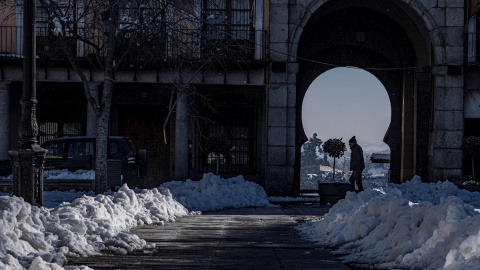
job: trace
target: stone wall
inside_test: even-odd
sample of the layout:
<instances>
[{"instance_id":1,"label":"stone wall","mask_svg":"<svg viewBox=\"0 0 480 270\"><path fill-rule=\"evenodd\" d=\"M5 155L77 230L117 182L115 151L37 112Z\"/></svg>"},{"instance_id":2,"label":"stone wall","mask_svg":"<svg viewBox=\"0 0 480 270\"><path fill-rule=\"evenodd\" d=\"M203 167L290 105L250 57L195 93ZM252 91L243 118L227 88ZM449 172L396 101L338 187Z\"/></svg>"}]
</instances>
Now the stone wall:
<instances>
[{"instance_id":1,"label":"stone wall","mask_svg":"<svg viewBox=\"0 0 480 270\"><path fill-rule=\"evenodd\" d=\"M433 50L431 62L433 66L431 73L433 80L434 105L433 114L433 129L429 151L431 168L435 180L445 179L457 175L461 175L462 167L462 158L461 143L463 136L463 94L464 74L455 74L449 73L449 66L461 66L463 62L464 46L463 36L465 7L463 0L389 0L407 13L410 18L418 27L423 29L423 38ZM294 185L295 130L296 84L296 74L298 70L296 63L296 56L298 45L303 29L314 13L331 0L270 0L270 58L275 68L269 72L267 114L267 131L266 190L271 194L287 194L291 192ZM362 5L370 5L374 8L375 1L362 1ZM361 1L350 1L355 4Z\"/></svg>"}]
</instances>

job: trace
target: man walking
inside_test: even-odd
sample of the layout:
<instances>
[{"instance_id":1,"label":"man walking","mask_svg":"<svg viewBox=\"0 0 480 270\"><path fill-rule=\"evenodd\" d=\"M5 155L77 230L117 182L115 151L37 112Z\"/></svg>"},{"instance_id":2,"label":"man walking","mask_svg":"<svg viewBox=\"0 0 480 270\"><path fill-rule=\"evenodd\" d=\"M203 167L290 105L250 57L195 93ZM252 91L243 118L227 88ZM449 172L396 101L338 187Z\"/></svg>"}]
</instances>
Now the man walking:
<instances>
[{"instance_id":1,"label":"man walking","mask_svg":"<svg viewBox=\"0 0 480 270\"><path fill-rule=\"evenodd\" d=\"M363 152L362 148L358 145L355 136L353 136L349 141L349 145L351 150L350 169L352 173L349 180L351 184L351 190L355 192L355 182L356 184L359 192L363 191L362 176L362 172L365 167L364 161Z\"/></svg>"}]
</instances>

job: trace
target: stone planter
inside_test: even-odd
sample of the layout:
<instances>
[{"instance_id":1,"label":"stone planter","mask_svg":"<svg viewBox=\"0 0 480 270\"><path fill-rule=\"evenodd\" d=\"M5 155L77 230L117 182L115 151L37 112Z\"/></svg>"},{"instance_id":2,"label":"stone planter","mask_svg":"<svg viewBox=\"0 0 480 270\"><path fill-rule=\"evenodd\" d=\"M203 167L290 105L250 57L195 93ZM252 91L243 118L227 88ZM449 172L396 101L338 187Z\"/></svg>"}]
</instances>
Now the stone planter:
<instances>
[{"instance_id":1,"label":"stone planter","mask_svg":"<svg viewBox=\"0 0 480 270\"><path fill-rule=\"evenodd\" d=\"M480 185L466 185L458 184L460 185L456 185L461 189L464 189L469 191L472 192L480 192Z\"/></svg>"},{"instance_id":2,"label":"stone planter","mask_svg":"<svg viewBox=\"0 0 480 270\"><path fill-rule=\"evenodd\" d=\"M320 204L324 205L329 204L327 203L333 204L337 203L340 199L344 199L346 195L347 192L350 191L351 186L350 183L324 183L318 182L318 192L320 199Z\"/></svg>"}]
</instances>

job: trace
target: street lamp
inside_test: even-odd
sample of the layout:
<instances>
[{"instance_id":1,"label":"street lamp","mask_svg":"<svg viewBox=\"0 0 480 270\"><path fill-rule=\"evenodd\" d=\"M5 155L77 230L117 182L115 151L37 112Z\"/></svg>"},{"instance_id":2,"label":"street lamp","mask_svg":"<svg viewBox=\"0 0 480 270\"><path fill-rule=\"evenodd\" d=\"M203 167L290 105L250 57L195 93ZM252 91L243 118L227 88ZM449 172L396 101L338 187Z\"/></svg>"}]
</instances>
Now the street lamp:
<instances>
[{"instance_id":1,"label":"street lamp","mask_svg":"<svg viewBox=\"0 0 480 270\"><path fill-rule=\"evenodd\" d=\"M21 103L21 117L18 129L21 145L19 151L9 151L12 164L13 182L13 195L24 198L25 201L38 206L43 205L43 166L45 159L46 151L37 144L38 126L36 118L36 106L37 102L36 97L36 35L35 31L36 15L36 0L24 0L23 35L24 33L23 48L23 87Z\"/></svg>"}]
</instances>

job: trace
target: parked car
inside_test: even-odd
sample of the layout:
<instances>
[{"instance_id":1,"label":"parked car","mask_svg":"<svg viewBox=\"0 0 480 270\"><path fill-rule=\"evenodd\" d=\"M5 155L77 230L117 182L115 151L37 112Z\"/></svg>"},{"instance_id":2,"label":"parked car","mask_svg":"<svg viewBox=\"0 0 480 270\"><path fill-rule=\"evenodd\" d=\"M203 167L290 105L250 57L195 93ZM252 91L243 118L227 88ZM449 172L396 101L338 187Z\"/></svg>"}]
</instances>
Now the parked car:
<instances>
[{"instance_id":1,"label":"parked car","mask_svg":"<svg viewBox=\"0 0 480 270\"><path fill-rule=\"evenodd\" d=\"M72 172L80 169L89 170L94 169L95 165L95 150L96 138L93 136L78 136L74 137L65 137L55 138L48 141L40 146L47 150L46 159L44 169L67 169ZM108 140L108 154L107 158L110 160L120 160L121 164L121 172L123 176L128 178L133 177L141 177L146 175L147 171L146 164L146 150L137 150L134 144L128 137L118 136L110 136ZM9 160L0 162L0 175L6 175L11 174L11 165Z\"/></svg>"},{"instance_id":2,"label":"parked car","mask_svg":"<svg viewBox=\"0 0 480 270\"><path fill-rule=\"evenodd\" d=\"M55 168L56 169L67 169L71 171L75 171L81 169L89 170L95 168L95 150L96 138L92 136L79 136L75 137L67 137L55 138L48 141L40 146L48 151L46 155L45 169ZM121 161L122 176L145 176L147 171L146 166L146 150L137 150L133 142L128 137L118 136L110 136L108 139L108 159L117 160Z\"/></svg>"},{"instance_id":3,"label":"parked car","mask_svg":"<svg viewBox=\"0 0 480 270\"><path fill-rule=\"evenodd\" d=\"M7 176L11 174L12 173L12 169L10 160L4 160L0 161L0 176Z\"/></svg>"}]
</instances>

